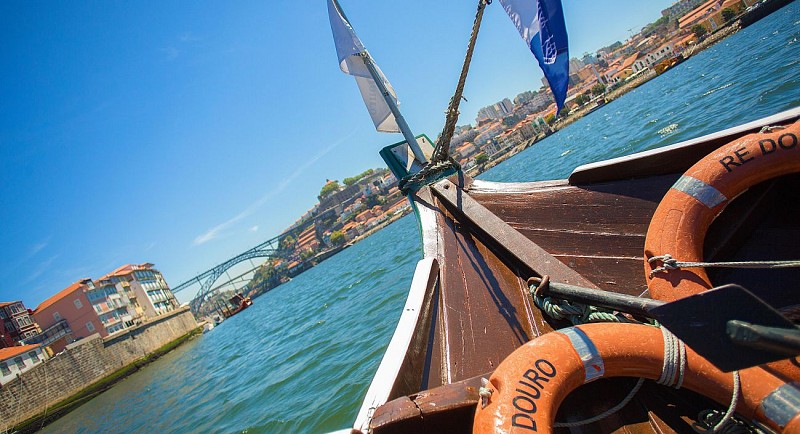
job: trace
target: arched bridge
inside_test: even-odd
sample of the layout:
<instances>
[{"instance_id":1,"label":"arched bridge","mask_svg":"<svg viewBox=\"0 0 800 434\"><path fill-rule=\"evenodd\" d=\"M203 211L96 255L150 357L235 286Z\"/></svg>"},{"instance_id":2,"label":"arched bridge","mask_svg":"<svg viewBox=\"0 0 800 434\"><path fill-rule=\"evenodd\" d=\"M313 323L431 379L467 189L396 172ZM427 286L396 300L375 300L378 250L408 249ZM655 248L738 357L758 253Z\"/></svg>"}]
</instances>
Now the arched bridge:
<instances>
[{"instance_id":1,"label":"arched bridge","mask_svg":"<svg viewBox=\"0 0 800 434\"><path fill-rule=\"evenodd\" d=\"M202 305L219 287L213 289L213 284L224 274L230 269L240 263L255 258L264 258L285 257L294 253L294 249L290 246L281 246L282 240L291 234L293 240L297 240L297 233L301 233L304 228L295 228L295 229L285 232L254 247L172 288L172 292L176 293L199 284L200 289L190 303L191 310L197 315Z\"/></svg>"}]
</instances>

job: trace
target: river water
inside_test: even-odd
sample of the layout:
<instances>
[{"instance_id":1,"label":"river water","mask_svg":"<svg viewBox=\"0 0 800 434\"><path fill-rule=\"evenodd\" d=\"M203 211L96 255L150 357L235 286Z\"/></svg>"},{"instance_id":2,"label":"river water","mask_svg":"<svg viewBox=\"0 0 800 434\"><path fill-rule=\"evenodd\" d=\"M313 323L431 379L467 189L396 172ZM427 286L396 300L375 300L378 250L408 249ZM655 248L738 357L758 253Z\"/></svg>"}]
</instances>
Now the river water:
<instances>
[{"instance_id":1,"label":"river water","mask_svg":"<svg viewBox=\"0 0 800 434\"><path fill-rule=\"evenodd\" d=\"M87 433L194 433L217 432L232 433L323 432L350 427L398 319L415 265L422 255L415 218L409 215L256 300L254 306L220 325L212 331L184 345L46 428L44 432ZM647 83L483 174L482 179L501 181L529 181L567 177L576 165L666 145L800 106L800 1L794 3L702 52L662 76Z\"/></svg>"}]
</instances>

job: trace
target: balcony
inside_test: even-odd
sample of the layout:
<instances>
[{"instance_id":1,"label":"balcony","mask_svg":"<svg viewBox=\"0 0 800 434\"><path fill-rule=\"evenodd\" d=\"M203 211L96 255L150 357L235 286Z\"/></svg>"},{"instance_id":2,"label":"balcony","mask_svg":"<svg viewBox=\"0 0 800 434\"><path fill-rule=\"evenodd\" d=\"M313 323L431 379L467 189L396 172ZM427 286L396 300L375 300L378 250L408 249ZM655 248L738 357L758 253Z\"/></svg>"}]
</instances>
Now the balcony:
<instances>
[{"instance_id":1,"label":"balcony","mask_svg":"<svg viewBox=\"0 0 800 434\"><path fill-rule=\"evenodd\" d=\"M23 340L24 343L28 345L33 344L42 344L44 347L58 340L64 336L73 333L66 320L62 319L35 336Z\"/></svg>"}]
</instances>

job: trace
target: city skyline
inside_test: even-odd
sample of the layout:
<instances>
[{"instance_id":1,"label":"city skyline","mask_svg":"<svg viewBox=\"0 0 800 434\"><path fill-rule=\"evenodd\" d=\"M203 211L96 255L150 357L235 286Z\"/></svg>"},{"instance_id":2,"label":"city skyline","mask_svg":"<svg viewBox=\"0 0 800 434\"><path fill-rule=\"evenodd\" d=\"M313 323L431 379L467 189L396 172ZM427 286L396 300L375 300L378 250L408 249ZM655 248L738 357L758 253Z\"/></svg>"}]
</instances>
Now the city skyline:
<instances>
[{"instance_id":1,"label":"city skyline","mask_svg":"<svg viewBox=\"0 0 800 434\"><path fill-rule=\"evenodd\" d=\"M352 80L339 72L324 5L238 3L233 7L213 5L188 10L169 2L156 10L124 5L100 9L85 5L38 6L14 2L3 4L2 55L9 65L2 88L0 148L3 171L0 185L3 227L0 301L22 300L31 308L81 278L97 278L126 263L154 262L173 286L281 232L313 205L325 179L342 179L383 164L377 153L381 147L402 140L400 135L375 133ZM403 112L415 133L436 137L461 64L475 5L444 2L397 5L354 0L341 2L360 37L397 90ZM462 104L460 124L472 123L480 108L540 87L542 74L502 9L493 4L487 10ZM564 4L573 58L630 36L631 32L655 20L671 2L613 2L599 6L587 1Z\"/></svg>"}]
</instances>

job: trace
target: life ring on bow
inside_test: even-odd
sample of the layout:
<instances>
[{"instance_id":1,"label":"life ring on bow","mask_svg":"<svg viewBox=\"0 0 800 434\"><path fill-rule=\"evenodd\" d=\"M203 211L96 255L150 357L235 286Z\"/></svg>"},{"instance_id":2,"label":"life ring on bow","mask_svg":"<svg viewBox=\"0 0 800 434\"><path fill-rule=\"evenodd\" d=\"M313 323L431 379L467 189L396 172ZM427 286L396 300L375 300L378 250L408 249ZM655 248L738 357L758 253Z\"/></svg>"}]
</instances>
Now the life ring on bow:
<instances>
[{"instance_id":1,"label":"life ring on bow","mask_svg":"<svg viewBox=\"0 0 800 434\"><path fill-rule=\"evenodd\" d=\"M639 324L622 324L594 323L563 329L543 335L518 348L502 362L490 377L486 386L488 397L485 405L478 403L473 425L473 433L495 433L526 432L551 433L558 408L565 397L573 390L586 383L602 377L639 377L656 380L661 376L665 358L662 333L658 328ZM779 431L796 433L800 428L800 408L784 408L780 417L773 416L778 408L786 402L776 397L789 393L800 396L800 389L758 368L749 368L739 372L741 394L735 411L743 417L760 421ZM681 386L713 399L726 407L730 404L734 386L733 374L722 372L689 348L685 348L686 363Z\"/></svg>"},{"instance_id":2,"label":"life ring on bow","mask_svg":"<svg viewBox=\"0 0 800 434\"><path fill-rule=\"evenodd\" d=\"M731 200L755 184L783 175L800 172L800 121L784 128L774 128L772 132L750 134L725 145L705 157L687 170L669 190L659 204L651 220L646 236L644 254L644 265L647 284L652 298L664 301L671 301L708 290L713 286L703 268L677 269L654 273L652 271L663 264L659 261L650 262L651 258L668 254L683 262L703 262L703 242L710 224Z\"/></svg>"}]
</instances>

